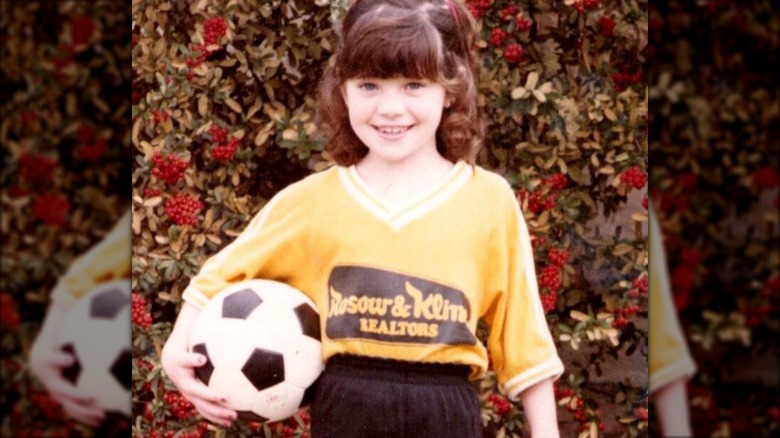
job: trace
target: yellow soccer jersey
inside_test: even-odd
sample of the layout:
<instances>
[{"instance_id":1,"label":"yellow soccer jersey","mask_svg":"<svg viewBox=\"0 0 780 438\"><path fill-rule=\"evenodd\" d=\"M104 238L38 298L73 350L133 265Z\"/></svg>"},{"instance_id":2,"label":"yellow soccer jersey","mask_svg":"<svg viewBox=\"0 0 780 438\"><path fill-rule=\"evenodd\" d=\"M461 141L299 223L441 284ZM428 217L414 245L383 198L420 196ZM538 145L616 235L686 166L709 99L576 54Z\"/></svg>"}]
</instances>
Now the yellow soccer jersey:
<instances>
[{"instance_id":1,"label":"yellow soccer jersey","mask_svg":"<svg viewBox=\"0 0 780 438\"><path fill-rule=\"evenodd\" d=\"M257 277L284 282L305 292L317 304L320 315L324 359L340 353L411 361L469 364L474 378L483 373L489 364L486 350L474 335L480 316L492 327L488 344L502 388L514 400L524 389L544 379L562 375L563 367L550 334L539 298L528 231L511 188L501 176L459 162L439 184L398 209L385 204L369 189L353 167L334 167L287 187L268 203L236 240L207 261L183 293L183 298L199 308L229 283Z\"/></svg>"},{"instance_id":2,"label":"yellow soccer jersey","mask_svg":"<svg viewBox=\"0 0 780 438\"><path fill-rule=\"evenodd\" d=\"M131 269L131 214L129 210L119 221L104 239L74 261L63 276L58 281L52 293L51 298L54 303L69 308L77 299L105 282L130 277Z\"/></svg>"},{"instance_id":3,"label":"yellow soccer jersey","mask_svg":"<svg viewBox=\"0 0 780 438\"><path fill-rule=\"evenodd\" d=\"M650 321L649 342L649 390L652 392L675 380L682 378L688 378L694 374L696 368L689 351L681 328L678 321L672 298L661 231L653 210L649 208L649 250L650 254L649 269L649 317Z\"/></svg>"}]
</instances>

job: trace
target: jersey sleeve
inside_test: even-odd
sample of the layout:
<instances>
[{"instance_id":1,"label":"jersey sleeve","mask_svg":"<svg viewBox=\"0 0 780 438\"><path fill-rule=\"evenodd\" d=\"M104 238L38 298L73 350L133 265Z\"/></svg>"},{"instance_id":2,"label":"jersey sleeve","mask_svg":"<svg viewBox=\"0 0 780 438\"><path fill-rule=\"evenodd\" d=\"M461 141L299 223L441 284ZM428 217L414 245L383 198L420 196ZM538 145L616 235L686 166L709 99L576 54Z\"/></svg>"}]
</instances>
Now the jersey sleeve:
<instances>
[{"instance_id":1,"label":"jersey sleeve","mask_svg":"<svg viewBox=\"0 0 780 438\"><path fill-rule=\"evenodd\" d=\"M649 244L649 325L649 390L652 392L675 380L691 377L695 372L696 368L689 351L673 305L671 289L660 227L654 214L650 207L648 236Z\"/></svg>"},{"instance_id":2,"label":"jersey sleeve","mask_svg":"<svg viewBox=\"0 0 780 438\"><path fill-rule=\"evenodd\" d=\"M64 275L60 277L51 294L51 300L56 304L68 308L81 296L91 291L99 285L116 279L129 278L131 270L131 214L129 210L115 225L109 233L101 241L75 260L69 267Z\"/></svg>"},{"instance_id":3,"label":"jersey sleeve","mask_svg":"<svg viewBox=\"0 0 780 438\"><path fill-rule=\"evenodd\" d=\"M199 272L192 279L182 295L183 299L199 308L204 307L210 298L232 283L255 278L260 278L284 282L296 286L295 278L303 272L309 262L305 251L310 203L295 194L297 186L293 185L281 191L267 203L235 240L206 261Z\"/></svg>"},{"instance_id":4,"label":"jersey sleeve","mask_svg":"<svg viewBox=\"0 0 780 438\"><path fill-rule=\"evenodd\" d=\"M504 198L501 203L504 207L504 225L496 230L493 240L494 272L489 273L493 279L494 299L489 312L484 317L490 328L488 348L492 356L499 383L510 399L517 400L520 393L529 387L545 379L552 377L556 379L563 373L563 366L548 327L539 295L529 234L518 204L507 183Z\"/></svg>"}]
</instances>

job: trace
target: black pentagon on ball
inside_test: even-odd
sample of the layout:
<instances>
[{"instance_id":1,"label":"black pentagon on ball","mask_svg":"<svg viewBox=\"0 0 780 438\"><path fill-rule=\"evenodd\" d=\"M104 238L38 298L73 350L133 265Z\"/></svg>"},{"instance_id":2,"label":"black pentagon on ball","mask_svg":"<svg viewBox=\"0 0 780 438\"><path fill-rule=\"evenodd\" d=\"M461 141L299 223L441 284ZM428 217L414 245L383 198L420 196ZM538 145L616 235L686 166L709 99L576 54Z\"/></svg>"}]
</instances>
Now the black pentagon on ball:
<instances>
[{"instance_id":1,"label":"black pentagon on ball","mask_svg":"<svg viewBox=\"0 0 780 438\"><path fill-rule=\"evenodd\" d=\"M258 391L261 391L282 382L285 378L284 361L283 355L277 352L256 348L250 355L241 370L242 372Z\"/></svg>"},{"instance_id":2,"label":"black pentagon on ball","mask_svg":"<svg viewBox=\"0 0 780 438\"><path fill-rule=\"evenodd\" d=\"M130 390L132 383L132 354L129 348L124 348L114 361L110 369L111 373L114 377L122 386L126 390Z\"/></svg>"},{"instance_id":3,"label":"black pentagon on ball","mask_svg":"<svg viewBox=\"0 0 780 438\"><path fill-rule=\"evenodd\" d=\"M112 288L92 298L90 305L90 317L95 318L108 319L112 319L126 306L130 305L131 301L129 297L119 288Z\"/></svg>"},{"instance_id":4,"label":"black pentagon on ball","mask_svg":"<svg viewBox=\"0 0 780 438\"><path fill-rule=\"evenodd\" d=\"M61 346L61 351L72 356L74 361L69 366L61 368L61 374L63 378L75 386L82 369L79 359L76 353L74 345L72 343L68 343Z\"/></svg>"},{"instance_id":5,"label":"black pentagon on ball","mask_svg":"<svg viewBox=\"0 0 780 438\"><path fill-rule=\"evenodd\" d=\"M206 385L209 385L210 378L214 371L214 367L207 350L205 343L201 343L193 346L192 348L192 352L200 354L206 356L206 363L199 367L195 367L194 371L197 378Z\"/></svg>"},{"instance_id":6,"label":"black pentagon on ball","mask_svg":"<svg viewBox=\"0 0 780 438\"><path fill-rule=\"evenodd\" d=\"M245 319L264 301L250 289L242 289L225 297L222 306L222 318L228 318Z\"/></svg>"},{"instance_id":7,"label":"black pentagon on ball","mask_svg":"<svg viewBox=\"0 0 780 438\"><path fill-rule=\"evenodd\" d=\"M304 335L312 338L318 341L321 339L319 315L316 310L312 308L309 304L303 303L296 307L294 311L301 326L302 332Z\"/></svg>"},{"instance_id":8,"label":"black pentagon on ball","mask_svg":"<svg viewBox=\"0 0 780 438\"><path fill-rule=\"evenodd\" d=\"M237 411L237 418L242 421L253 422L259 422L263 423L269 420L267 418L263 417L253 412L249 411Z\"/></svg>"}]
</instances>

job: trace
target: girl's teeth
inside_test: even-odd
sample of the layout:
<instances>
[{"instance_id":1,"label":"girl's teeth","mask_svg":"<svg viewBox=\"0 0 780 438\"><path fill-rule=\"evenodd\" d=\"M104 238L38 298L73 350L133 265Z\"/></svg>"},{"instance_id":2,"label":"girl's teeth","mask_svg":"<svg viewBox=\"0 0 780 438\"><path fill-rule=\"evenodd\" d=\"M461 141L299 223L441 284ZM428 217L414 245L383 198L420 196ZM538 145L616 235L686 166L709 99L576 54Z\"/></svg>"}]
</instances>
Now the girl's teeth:
<instances>
[{"instance_id":1,"label":"girl's teeth","mask_svg":"<svg viewBox=\"0 0 780 438\"><path fill-rule=\"evenodd\" d=\"M397 128L380 128L380 132L387 134L397 134L401 133L405 131L405 128L399 128L401 127Z\"/></svg>"}]
</instances>

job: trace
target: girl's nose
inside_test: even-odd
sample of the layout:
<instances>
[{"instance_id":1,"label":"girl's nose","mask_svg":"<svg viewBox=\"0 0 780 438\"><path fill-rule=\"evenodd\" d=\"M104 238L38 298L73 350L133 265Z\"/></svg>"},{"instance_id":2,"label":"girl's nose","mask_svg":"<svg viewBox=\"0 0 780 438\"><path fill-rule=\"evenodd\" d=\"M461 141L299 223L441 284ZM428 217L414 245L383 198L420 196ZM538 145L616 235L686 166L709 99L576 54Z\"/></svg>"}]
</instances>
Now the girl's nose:
<instances>
[{"instance_id":1,"label":"girl's nose","mask_svg":"<svg viewBox=\"0 0 780 438\"><path fill-rule=\"evenodd\" d=\"M392 91L389 91L381 94L377 108L377 112L383 115L390 116L402 114L404 110L403 96L396 92Z\"/></svg>"}]
</instances>

